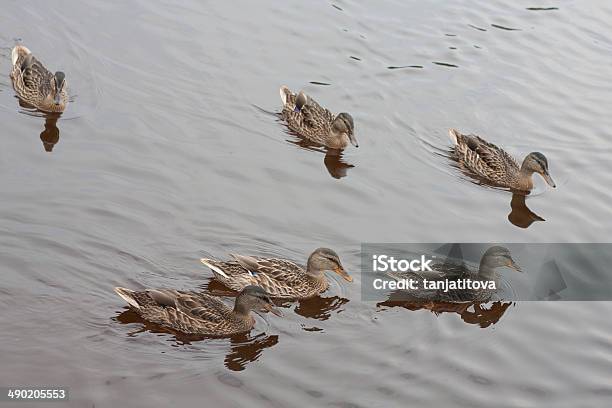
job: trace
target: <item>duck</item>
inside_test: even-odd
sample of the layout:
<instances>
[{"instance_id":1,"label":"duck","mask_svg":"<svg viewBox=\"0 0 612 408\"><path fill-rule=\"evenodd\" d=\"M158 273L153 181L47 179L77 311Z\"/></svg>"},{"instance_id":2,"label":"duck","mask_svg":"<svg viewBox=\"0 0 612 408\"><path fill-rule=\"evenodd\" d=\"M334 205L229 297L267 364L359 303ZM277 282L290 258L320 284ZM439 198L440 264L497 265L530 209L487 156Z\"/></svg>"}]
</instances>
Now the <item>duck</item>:
<instances>
[{"instance_id":1,"label":"duck","mask_svg":"<svg viewBox=\"0 0 612 408\"><path fill-rule=\"evenodd\" d=\"M261 287L274 298L297 299L304 299L314 297L328 289L329 283L324 273L327 270L335 272L348 282L352 282L352 278L346 271L342 265L338 255L332 250L328 248L317 248L309 257L305 268L285 259L267 258L230 254L234 259L230 261L219 261L202 257L201 262L212 270L214 279L235 291L239 291L249 285L257 285Z\"/></svg>"},{"instance_id":2,"label":"duck","mask_svg":"<svg viewBox=\"0 0 612 408\"><path fill-rule=\"evenodd\" d=\"M345 149L350 143L358 148L359 144L354 134L354 123L353 118L349 113L343 112L335 115L327 109L322 107L312 98L303 92L293 93L288 87L283 85L280 90L283 107L280 117L285 121L289 129L308 141L331 149L340 150Z\"/></svg>"},{"instance_id":3,"label":"duck","mask_svg":"<svg viewBox=\"0 0 612 408\"><path fill-rule=\"evenodd\" d=\"M449 129L449 135L454 145L454 159L458 161L461 166L473 175L492 185L517 191L530 192L533 188L532 174L536 173L540 174L549 186L556 188L555 184L549 173L548 161L544 154L537 152L532 152L527 155L520 166L514 158L502 149L478 136L472 134L468 135L462 134L457 129Z\"/></svg>"},{"instance_id":4,"label":"duck","mask_svg":"<svg viewBox=\"0 0 612 408\"><path fill-rule=\"evenodd\" d=\"M278 316L282 314L271 301L268 293L260 287L249 285L242 289L236 298L233 309L217 298L205 293L174 290L175 289L148 289L141 291L136 291L120 287L114 289L119 296L126 301L131 309L146 320L185 334L212 336L229 336L250 331L255 326L255 320L250 311L270 312Z\"/></svg>"},{"instance_id":5,"label":"duck","mask_svg":"<svg viewBox=\"0 0 612 408\"><path fill-rule=\"evenodd\" d=\"M52 73L44 67L42 63L36 59L28 48L19 45L14 47L11 54L12 58L12 69L10 75L14 89L17 95L21 100L43 112L63 112L68 104L67 82L64 72L59 71Z\"/></svg>"},{"instance_id":6,"label":"duck","mask_svg":"<svg viewBox=\"0 0 612 408\"><path fill-rule=\"evenodd\" d=\"M495 290L490 288L486 285L480 289L455 289L446 291L442 290L421 288L409 291L408 297L412 300L416 299L437 302L457 303L462 302L486 302L490 300L500 286L498 268L507 267L519 272L523 271L512 257L510 250L502 246L492 246L482 255L478 269L474 270L462 263L449 262L431 264L432 271L420 272L387 272L387 276L397 281L412 278L422 283L423 279L431 281L437 281L442 280L455 281L466 279L495 282Z\"/></svg>"}]
</instances>

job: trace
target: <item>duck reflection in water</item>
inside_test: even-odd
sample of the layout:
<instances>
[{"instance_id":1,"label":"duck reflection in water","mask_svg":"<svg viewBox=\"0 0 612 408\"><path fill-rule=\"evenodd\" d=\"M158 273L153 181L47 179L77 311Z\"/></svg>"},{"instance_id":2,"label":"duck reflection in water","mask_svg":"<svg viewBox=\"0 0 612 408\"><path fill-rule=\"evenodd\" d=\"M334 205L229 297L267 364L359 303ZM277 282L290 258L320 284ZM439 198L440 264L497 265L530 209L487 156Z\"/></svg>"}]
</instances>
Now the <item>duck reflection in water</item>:
<instances>
[{"instance_id":1,"label":"duck reflection in water","mask_svg":"<svg viewBox=\"0 0 612 408\"><path fill-rule=\"evenodd\" d=\"M43 144L44 150L51 153L55 145L59 142L60 132L57 126L57 122L61 115L61 113L50 112L48 113L39 111L33 106L18 98L19 107L23 108L22 113L36 117L44 117L45 119L44 129L40 134L40 138Z\"/></svg>"},{"instance_id":2,"label":"duck reflection in water","mask_svg":"<svg viewBox=\"0 0 612 408\"><path fill-rule=\"evenodd\" d=\"M59 141L60 132L56 124L60 114L46 114L44 129L40 135L40 138L43 144L44 148L46 152L52 152L53 148Z\"/></svg>"},{"instance_id":3,"label":"duck reflection in water","mask_svg":"<svg viewBox=\"0 0 612 408\"><path fill-rule=\"evenodd\" d=\"M404 301L400 299L404 296L400 295L398 300L394 300L395 296L391 294L388 300L378 303L377 307L391 308L392 307L402 307L412 311L421 310L428 310L436 315L440 315L444 313L456 313L466 324L470 324L485 328L495 324L499 321L509 307L514 302L506 302L498 301L487 303L458 303L440 302L438 303L432 302Z\"/></svg>"},{"instance_id":4,"label":"duck reflection in water","mask_svg":"<svg viewBox=\"0 0 612 408\"><path fill-rule=\"evenodd\" d=\"M337 311L345 304L349 302L349 299L337 296L332 296L326 297L318 295L309 298L296 300L282 299L276 298L272 300L277 307L287 308L297 302L294 312L301 316L322 321L328 320L331 316L333 312ZM230 290L220 283L215 280L211 280L207 285L204 285L204 289L216 296L236 296L236 292Z\"/></svg>"},{"instance_id":5,"label":"duck reflection in water","mask_svg":"<svg viewBox=\"0 0 612 408\"><path fill-rule=\"evenodd\" d=\"M530 210L526 205L526 194L519 192L513 192L511 203L510 205L512 210L508 216L508 220L514 225L520 228L528 228L533 222L538 221L545 221L545 219L539 216Z\"/></svg>"},{"instance_id":6,"label":"duck reflection in water","mask_svg":"<svg viewBox=\"0 0 612 408\"><path fill-rule=\"evenodd\" d=\"M229 369L233 371L241 371L245 369L249 363L257 361L265 349L275 346L278 342L278 335L269 335L265 333L254 334L250 333L241 333L226 338L229 342L229 349L226 354L224 360L224 365ZM198 335L191 335L175 331L145 320L132 310L129 309L117 315L115 319L122 324L132 324L136 323L143 326L127 334L131 337L144 332L169 334L174 336L175 341L177 345L190 345L194 343L212 339L219 340L218 338L214 338Z\"/></svg>"},{"instance_id":7,"label":"duck reflection in water","mask_svg":"<svg viewBox=\"0 0 612 408\"><path fill-rule=\"evenodd\" d=\"M299 300L294 310L296 314L308 318L316 319L321 321L328 320L333 312L338 310L343 305L349 301L348 299L336 296L326 297L320 296L316 296L311 298ZM288 307L290 303L288 302L281 302L277 304L282 307Z\"/></svg>"},{"instance_id":8,"label":"duck reflection in water","mask_svg":"<svg viewBox=\"0 0 612 408\"><path fill-rule=\"evenodd\" d=\"M342 150L326 148L315 144L305 139L300 138L296 134L297 140L286 139L288 142L307 150L323 153L325 154L324 159L324 164L328 172L333 178L338 179L346 177L348 170L355 166L344 161L343 156L343 152ZM288 133L293 134L290 130Z\"/></svg>"}]
</instances>

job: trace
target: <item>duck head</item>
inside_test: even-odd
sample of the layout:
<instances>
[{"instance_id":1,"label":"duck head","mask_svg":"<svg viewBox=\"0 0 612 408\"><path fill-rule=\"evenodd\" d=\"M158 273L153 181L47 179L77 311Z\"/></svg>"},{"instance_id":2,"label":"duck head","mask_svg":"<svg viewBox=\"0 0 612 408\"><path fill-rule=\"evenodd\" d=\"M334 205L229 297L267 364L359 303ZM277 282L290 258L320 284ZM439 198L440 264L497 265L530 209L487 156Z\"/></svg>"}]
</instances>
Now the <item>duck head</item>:
<instances>
[{"instance_id":1,"label":"duck head","mask_svg":"<svg viewBox=\"0 0 612 408\"><path fill-rule=\"evenodd\" d=\"M53 81L53 96L55 105L62 105L62 100L61 96L66 87L66 82L65 75L62 71L58 71L54 74Z\"/></svg>"},{"instance_id":2,"label":"duck head","mask_svg":"<svg viewBox=\"0 0 612 408\"><path fill-rule=\"evenodd\" d=\"M481 261L481 272L484 266L487 269L492 270L499 267L508 267L518 272L522 272L521 268L519 267L513 259L510 252L507 248L500 246L493 246L486 251L483 255Z\"/></svg>"},{"instance_id":3,"label":"duck head","mask_svg":"<svg viewBox=\"0 0 612 408\"><path fill-rule=\"evenodd\" d=\"M349 114L344 112L337 115L334 120L332 124L332 132L335 136L340 137L345 136L349 139L350 143L357 147L358 147L358 143L354 135L354 124L352 116Z\"/></svg>"},{"instance_id":4,"label":"duck head","mask_svg":"<svg viewBox=\"0 0 612 408\"><path fill-rule=\"evenodd\" d=\"M336 252L328 248L318 248L309 257L307 265L307 273L317 276L328 270L336 273L348 282L352 282L353 278L346 272Z\"/></svg>"},{"instance_id":5,"label":"duck head","mask_svg":"<svg viewBox=\"0 0 612 408\"><path fill-rule=\"evenodd\" d=\"M534 173L534 172L539 174L543 177L547 184L554 188L556 186L554 182L549 173L548 167L548 163L546 157L542 153L538 152L532 152L526 156L523 162L520 170L530 175Z\"/></svg>"},{"instance_id":6,"label":"duck head","mask_svg":"<svg viewBox=\"0 0 612 408\"><path fill-rule=\"evenodd\" d=\"M306 94L302 91L300 91L296 97L296 99L294 111L296 112L300 112L303 106L307 104L308 100L308 98Z\"/></svg>"},{"instance_id":7,"label":"duck head","mask_svg":"<svg viewBox=\"0 0 612 408\"><path fill-rule=\"evenodd\" d=\"M253 285L249 285L242 290L236 299L234 310L237 314L248 315L251 310L262 312L270 312L278 316L282 316L281 311L277 309L270 299L270 295L265 290L258 286Z\"/></svg>"}]
</instances>

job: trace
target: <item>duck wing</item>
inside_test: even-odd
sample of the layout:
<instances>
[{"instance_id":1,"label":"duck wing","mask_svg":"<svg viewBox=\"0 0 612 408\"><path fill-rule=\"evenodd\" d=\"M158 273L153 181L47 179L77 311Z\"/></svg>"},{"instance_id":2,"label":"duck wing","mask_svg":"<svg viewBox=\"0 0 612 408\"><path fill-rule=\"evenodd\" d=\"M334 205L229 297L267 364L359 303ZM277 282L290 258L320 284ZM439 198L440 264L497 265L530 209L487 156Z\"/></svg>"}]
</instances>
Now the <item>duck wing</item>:
<instances>
[{"instance_id":1,"label":"duck wing","mask_svg":"<svg viewBox=\"0 0 612 408\"><path fill-rule=\"evenodd\" d=\"M287 260L275 258L263 258L234 254L230 254L236 260L232 261L219 261L208 259L201 259L201 262L210 268L213 272L215 279L231 289L236 291L240 291L250 285L256 285L261 287L273 296L289 296L291 287L300 286L305 280L305 273L303 268L292 262Z\"/></svg>"},{"instance_id":2,"label":"duck wing","mask_svg":"<svg viewBox=\"0 0 612 408\"><path fill-rule=\"evenodd\" d=\"M250 272L257 285L262 286L265 290L267 286L273 286L276 284L294 285L302 282L305 274L304 269L295 263L288 260L276 258L264 258L245 256L232 254L238 264Z\"/></svg>"},{"instance_id":3,"label":"duck wing","mask_svg":"<svg viewBox=\"0 0 612 408\"><path fill-rule=\"evenodd\" d=\"M312 129L322 129L327 127L334 121L334 116L332 112L318 104L314 99L308 97L308 102L301 108L300 112L303 118L303 123L308 127Z\"/></svg>"},{"instance_id":4,"label":"duck wing","mask_svg":"<svg viewBox=\"0 0 612 408\"><path fill-rule=\"evenodd\" d=\"M41 62L29 53L23 60L20 67L24 84L26 88L40 90L41 94L47 95L50 91L50 84L53 79L53 74L46 69Z\"/></svg>"},{"instance_id":5,"label":"duck wing","mask_svg":"<svg viewBox=\"0 0 612 408\"><path fill-rule=\"evenodd\" d=\"M496 183L503 183L509 176L513 176L519 169L517 162L506 152L497 146L476 135L463 135L458 132L454 132L452 136L456 139L456 146L455 150L459 163L479 176Z\"/></svg>"},{"instance_id":6,"label":"duck wing","mask_svg":"<svg viewBox=\"0 0 612 408\"><path fill-rule=\"evenodd\" d=\"M506 171L509 163L514 164L517 168L518 165L513 157L511 156L505 151L494 144L485 140L477 135L473 135L467 138L467 144L469 149L475 152L486 165L491 168L498 171Z\"/></svg>"},{"instance_id":7,"label":"duck wing","mask_svg":"<svg viewBox=\"0 0 612 408\"><path fill-rule=\"evenodd\" d=\"M216 298L203 293L189 292L184 292L175 298L175 306L177 310L192 318L203 321L214 323L220 323L224 321L231 310L227 305L220 300Z\"/></svg>"}]
</instances>

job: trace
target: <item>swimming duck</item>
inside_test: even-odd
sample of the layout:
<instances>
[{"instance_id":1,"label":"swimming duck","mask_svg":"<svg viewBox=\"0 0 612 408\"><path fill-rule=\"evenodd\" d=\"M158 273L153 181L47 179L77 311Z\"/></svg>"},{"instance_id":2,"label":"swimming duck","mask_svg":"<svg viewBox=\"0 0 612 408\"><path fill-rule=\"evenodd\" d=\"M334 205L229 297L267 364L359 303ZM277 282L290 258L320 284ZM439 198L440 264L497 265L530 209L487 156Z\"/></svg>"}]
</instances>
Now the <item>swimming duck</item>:
<instances>
[{"instance_id":1,"label":"swimming duck","mask_svg":"<svg viewBox=\"0 0 612 408\"><path fill-rule=\"evenodd\" d=\"M12 49L12 70L10 76L12 80L13 87L18 97L25 102L44 112L63 112L68 102L67 85L64 72L59 71L53 74L44 67L41 62L36 59L28 48L18 45Z\"/></svg>"},{"instance_id":2,"label":"swimming duck","mask_svg":"<svg viewBox=\"0 0 612 408\"><path fill-rule=\"evenodd\" d=\"M456 160L465 168L476 176L496 186L508 188L515 190L529 192L533 187L532 173L539 173L550 186L554 188L555 184L549 173L547 159L542 153L536 152L529 153L525 158L520 166L513 157L500 148L476 135L465 135L454 129L450 129L449 134L455 146L454 152Z\"/></svg>"},{"instance_id":3,"label":"swimming duck","mask_svg":"<svg viewBox=\"0 0 612 408\"><path fill-rule=\"evenodd\" d=\"M454 281L465 279L484 281L495 281L495 287L499 289L499 275L496 268L506 267L523 272L513 259L509 250L502 246L493 246L487 249L481 258L478 270L474 271L464 264L451 262L431 264L432 272L388 272L388 276L396 280L413 278L420 282L424 279L431 281L445 280ZM488 288L478 289L456 289L447 291L420 288L407 293L408 297L423 300L438 302L488 302L496 291Z\"/></svg>"},{"instance_id":4,"label":"swimming duck","mask_svg":"<svg viewBox=\"0 0 612 408\"><path fill-rule=\"evenodd\" d=\"M297 94L292 93L290 89L286 86L280 87L280 93L283 104L283 109L280 115L286 122L289 129L293 131L302 137L314 143L322 145L332 149L344 149L350 143L357 147L359 146L354 134L354 123L351 115L344 112L335 116L332 112L322 107L313 99L301 91Z\"/></svg>"},{"instance_id":5,"label":"swimming duck","mask_svg":"<svg viewBox=\"0 0 612 408\"><path fill-rule=\"evenodd\" d=\"M232 290L239 291L248 285L256 285L260 286L273 297L280 298L303 299L315 296L327 289L329 284L324 274L326 270L333 271L349 282L352 282L352 278L344 269L337 254L333 250L326 248L317 248L309 257L305 269L288 260L273 258L264 258L231 254L233 261L220 261L204 258L200 261L213 271L214 278Z\"/></svg>"},{"instance_id":6,"label":"swimming duck","mask_svg":"<svg viewBox=\"0 0 612 408\"><path fill-rule=\"evenodd\" d=\"M115 287L115 292L128 303L129 307L146 320L187 334L217 336L225 336L249 331L256 325L250 311L268 311L281 317L281 312L275 308L268 295L262 288L255 286L246 286L236 298L234 308L230 308L217 298L204 293L179 291L170 289L149 289L142 291L135 291L120 287Z\"/></svg>"}]
</instances>

